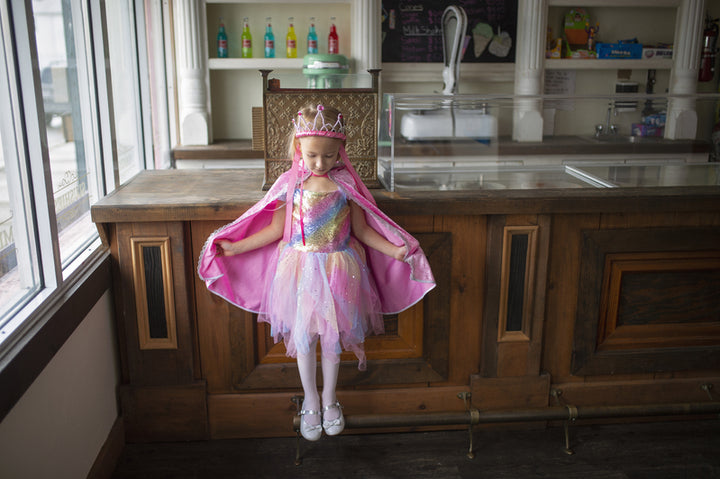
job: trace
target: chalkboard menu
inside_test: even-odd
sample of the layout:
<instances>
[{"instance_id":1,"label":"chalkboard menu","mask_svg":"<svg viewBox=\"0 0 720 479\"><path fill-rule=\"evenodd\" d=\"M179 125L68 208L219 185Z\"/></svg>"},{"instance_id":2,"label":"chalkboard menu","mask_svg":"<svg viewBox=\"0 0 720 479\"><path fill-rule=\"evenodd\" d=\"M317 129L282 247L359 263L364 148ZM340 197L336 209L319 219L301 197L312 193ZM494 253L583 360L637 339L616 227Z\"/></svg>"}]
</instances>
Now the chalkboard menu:
<instances>
[{"instance_id":1,"label":"chalkboard menu","mask_svg":"<svg viewBox=\"0 0 720 479\"><path fill-rule=\"evenodd\" d=\"M382 0L382 62L443 62L442 29L442 16L446 6L453 5L462 7L466 13L468 22L465 40L465 51L461 62L514 62L515 56L516 33L518 0L460 0L453 2L438 0Z\"/></svg>"}]
</instances>

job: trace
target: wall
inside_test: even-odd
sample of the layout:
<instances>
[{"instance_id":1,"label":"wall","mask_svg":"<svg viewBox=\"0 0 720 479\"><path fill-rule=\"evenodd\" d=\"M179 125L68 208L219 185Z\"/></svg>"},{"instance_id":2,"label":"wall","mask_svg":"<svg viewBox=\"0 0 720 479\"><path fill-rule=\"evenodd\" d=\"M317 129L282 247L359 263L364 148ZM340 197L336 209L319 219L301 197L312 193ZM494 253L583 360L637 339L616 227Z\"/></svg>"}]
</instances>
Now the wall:
<instances>
[{"instance_id":1,"label":"wall","mask_svg":"<svg viewBox=\"0 0 720 479\"><path fill-rule=\"evenodd\" d=\"M76 479L86 477L118 416L116 389L119 379L111 293L106 291L63 346L0 424L0 477L18 479L45 479Z\"/></svg>"}]
</instances>

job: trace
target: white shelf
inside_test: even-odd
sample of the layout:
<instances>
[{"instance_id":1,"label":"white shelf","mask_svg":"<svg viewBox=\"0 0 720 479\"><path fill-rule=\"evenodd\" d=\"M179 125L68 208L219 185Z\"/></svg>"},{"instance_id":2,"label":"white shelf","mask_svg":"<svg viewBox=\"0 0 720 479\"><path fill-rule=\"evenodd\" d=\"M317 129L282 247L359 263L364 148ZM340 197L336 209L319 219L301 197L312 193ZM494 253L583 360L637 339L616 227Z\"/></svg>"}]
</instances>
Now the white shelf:
<instances>
[{"instance_id":1,"label":"white shelf","mask_svg":"<svg viewBox=\"0 0 720 479\"><path fill-rule=\"evenodd\" d=\"M285 69L301 69L303 66L303 58L210 58L208 62L208 70L255 70L266 69L270 70Z\"/></svg>"},{"instance_id":2,"label":"white shelf","mask_svg":"<svg viewBox=\"0 0 720 479\"><path fill-rule=\"evenodd\" d=\"M672 59L653 59L649 60L637 59L638 60L630 59L545 59L545 69L566 70L607 70L630 69L672 69L673 65Z\"/></svg>"},{"instance_id":3,"label":"white shelf","mask_svg":"<svg viewBox=\"0 0 720 479\"><path fill-rule=\"evenodd\" d=\"M553 7L576 7L580 6L585 7L655 7L678 7L682 2L682 0L584 0L580 1L574 0L548 0L548 6Z\"/></svg>"}]
</instances>

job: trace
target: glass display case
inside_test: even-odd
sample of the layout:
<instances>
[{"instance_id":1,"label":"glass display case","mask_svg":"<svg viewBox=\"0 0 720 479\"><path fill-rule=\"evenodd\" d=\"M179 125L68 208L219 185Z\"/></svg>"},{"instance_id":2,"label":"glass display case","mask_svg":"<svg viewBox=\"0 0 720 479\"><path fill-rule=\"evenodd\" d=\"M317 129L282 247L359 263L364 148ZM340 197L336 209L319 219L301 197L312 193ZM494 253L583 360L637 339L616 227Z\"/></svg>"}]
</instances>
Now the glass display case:
<instances>
[{"instance_id":1,"label":"glass display case","mask_svg":"<svg viewBox=\"0 0 720 479\"><path fill-rule=\"evenodd\" d=\"M609 187L662 187L685 186L720 186L720 163L712 163L703 164L682 164L636 165L598 166L583 166L571 167L575 173L589 181L601 183Z\"/></svg>"},{"instance_id":2,"label":"glass display case","mask_svg":"<svg viewBox=\"0 0 720 479\"><path fill-rule=\"evenodd\" d=\"M709 162L712 145L711 136L720 94L700 94L687 97L670 97L666 95L622 94L602 96L575 96L439 95L384 94L381 108L378 141L378 179L388 191L415 190L520 189L535 188L606 188L630 186L669 186L673 184L712 184L717 171L712 166L690 169L685 173L676 172L682 165ZM687 132L676 125L672 133L665 114L682 102L697 116L695 138L689 138ZM523 127L522 116L528 113L542 116L544 133L541 142L523 142L513 140ZM643 166L613 169L638 162Z\"/></svg>"}]
</instances>

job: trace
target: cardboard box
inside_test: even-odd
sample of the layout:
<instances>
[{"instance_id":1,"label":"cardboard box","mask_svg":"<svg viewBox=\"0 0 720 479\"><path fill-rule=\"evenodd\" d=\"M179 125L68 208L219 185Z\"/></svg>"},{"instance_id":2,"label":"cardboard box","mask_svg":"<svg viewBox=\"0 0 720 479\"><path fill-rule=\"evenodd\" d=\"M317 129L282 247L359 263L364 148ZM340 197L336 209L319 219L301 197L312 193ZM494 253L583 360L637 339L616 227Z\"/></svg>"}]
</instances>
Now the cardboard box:
<instances>
[{"instance_id":1,"label":"cardboard box","mask_svg":"<svg viewBox=\"0 0 720 479\"><path fill-rule=\"evenodd\" d=\"M644 47L642 50L642 59L672 59L673 52L673 48L648 47Z\"/></svg>"},{"instance_id":2,"label":"cardboard box","mask_svg":"<svg viewBox=\"0 0 720 479\"><path fill-rule=\"evenodd\" d=\"M638 43L598 43L596 49L598 59L641 59L642 55L643 45Z\"/></svg>"},{"instance_id":3,"label":"cardboard box","mask_svg":"<svg viewBox=\"0 0 720 479\"><path fill-rule=\"evenodd\" d=\"M664 127L660 127L636 123L633 123L631 127L632 132L632 136L645 137L662 137L664 134Z\"/></svg>"}]
</instances>

